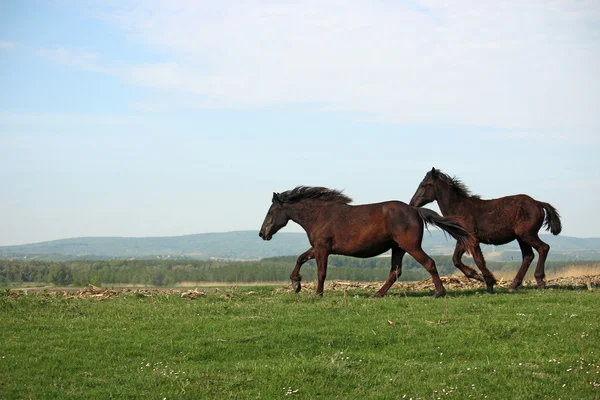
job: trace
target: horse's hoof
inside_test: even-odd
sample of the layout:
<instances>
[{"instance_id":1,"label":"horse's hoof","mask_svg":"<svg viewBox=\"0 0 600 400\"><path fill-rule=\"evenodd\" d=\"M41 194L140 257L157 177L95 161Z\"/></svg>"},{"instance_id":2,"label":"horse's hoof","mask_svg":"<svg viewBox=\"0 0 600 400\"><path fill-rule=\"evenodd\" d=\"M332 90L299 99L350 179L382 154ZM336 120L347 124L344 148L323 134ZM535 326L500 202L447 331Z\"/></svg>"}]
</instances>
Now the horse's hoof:
<instances>
[{"instance_id":1,"label":"horse's hoof","mask_svg":"<svg viewBox=\"0 0 600 400\"><path fill-rule=\"evenodd\" d=\"M384 297L384 294L378 292L378 293L373 294L371 297L374 298L380 298Z\"/></svg>"},{"instance_id":2,"label":"horse's hoof","mask_svg":"<svg viewBox=\"0 0 600 400\"><path fill-rule=\"evenodd\" d=\"M297 294L302 288L302 285L300 283L300 279L296 280L292 279L292 287Z\"/></svg>"},{"instance_id":3,"label":"horse's hoof","mask_svg":"<svg viewBox=\"0 0 600 400\"><path fill-rule=\"evenodd\" d=\"M523 283L519 282L513 282L510 287L509 290L511 292L516 292L519 287Z\"/></svg>"},{"instance_id":4,"label":"horse's hoof","mask_svg":"<svg viewBox=\"0 0 600 400\"><path fill-rule=\"evenodd\" d=\"M541 280L540 280L538 281L537 282L538 288L541 289L545 289L546 287L546 285L545 281Z\"/></svg>"},{"instance_id":5,"label":"horse's hoof","mask_svg":"<svg viewBox=\"0 0 600 400\"><path fill-rule=\"evenodd\" d=\"M446 296L446 291L444 290L445 291L436 292L433 297L436 298L440 298Z\"/></svg>"}]
</instances>

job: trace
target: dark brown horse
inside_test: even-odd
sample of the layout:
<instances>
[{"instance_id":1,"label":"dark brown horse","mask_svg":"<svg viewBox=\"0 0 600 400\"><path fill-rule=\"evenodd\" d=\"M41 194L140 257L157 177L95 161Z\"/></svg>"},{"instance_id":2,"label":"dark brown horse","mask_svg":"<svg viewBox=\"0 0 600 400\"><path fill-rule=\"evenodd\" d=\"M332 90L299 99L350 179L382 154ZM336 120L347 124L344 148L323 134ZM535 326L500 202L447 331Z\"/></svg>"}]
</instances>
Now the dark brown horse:
<instances>
[{"instance_id":1,"label":"dark brown horse","mask_svg":"<svg viewBox=\"0 0 600 400\"><path fill-rule=\"evenodd\" d=\"M453 257L453 262L467 277L482 280L476 271L462 263L461 259L465 250L469 250L482 273L490 293L496 280L486 266L479 243L499 245L517 240L521 250L523 259L521 267L511 285L513 290L520 286L534 257L533 247L538 252L539 256L534 276L540 289L545 286L545 261L550 247L538 237L538 232L543 225L553 234L558 235L562 229L559 215L556 209L550 204L538 201L526 195L522 194L487 200L471 194L465 185L459 180L433 168L425 176L409 204L418 208L436 200L444 217L454 216L476 237L478 243L471 250L458 241Z\"/></svg>"},{"instance_id":2,"label":"dark brown horse","mask_svg":"<svg viewBox=\"0 0 600 400\"><path fill-rule=\"evenodd\" d=\"M376 256L392 249L391 268L388 279L375 296L383 296L393 284L401 273L402 258L407 251L412 256L431 274L435 287L435 297L445 296L446 291L437 272L435 262L421 248L424 225L430 223L446 231L466 248L473 246L473 237L453 218L444 218L431 210L412 207L399 201L391 201L380 203L353 206L348 204L353 201L341 192L321 187L298 186L294 189L279 194L273 193L272 202L259 233L260 238L268 240L291 220L303 227L307 234L311 248L298 257L295 267L290 277L297 293L301 290L301 277L299 273L302 264L311 259L316 259L318 276L317 294L322 295L326 276L328 255L337 254L364 258Z\"/></svg>"}]
</instances>

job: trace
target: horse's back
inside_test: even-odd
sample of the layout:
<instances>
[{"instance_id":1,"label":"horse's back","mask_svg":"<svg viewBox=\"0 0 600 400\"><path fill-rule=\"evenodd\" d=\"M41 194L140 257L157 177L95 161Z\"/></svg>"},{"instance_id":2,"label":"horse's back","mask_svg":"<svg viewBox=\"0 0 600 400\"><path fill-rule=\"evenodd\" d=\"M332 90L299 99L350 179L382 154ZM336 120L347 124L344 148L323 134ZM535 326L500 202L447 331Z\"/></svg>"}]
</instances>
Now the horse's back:
<instances>
[{"instance_id":1,"label":"horse's back","mask_svg":"<svg viewBox=\"0 0 600 400\"><path fill-rule=\"evenodd\" d=\"M405 214L417 215L416 210L411 206L401 201L395 200L391 200L389 201L357 205L348 205L344 211L355 218L361 215L368 215L374 218L388 219L396 215L407 215Z\"/></svg>"},{"instance_id":2,"label":"horse's back","mask_svg":"<svg viewBox=\"0 0 600 400\"><path fill-rule=\"evenodd\" d=\"M475 225L474 230L479 239L484 243L492 243L496 244L507 243L514 240L524 232L541 229L544 217L544 212L543 208L539 202L528 195L522 194L517 194L488 200L480 200L476 206L475 203L470 212L473 218Z\"/></svg>"},{"instance_id":3,"label":"horse's back","mask_svg":"<svg viewBox=\"0 0 600 400\"><path fill-rule=\"evenodd\" d=\"M414 208L403 202L395 200L382 202L358 205L349 205L339 210L338 218L348 224L352 224L360 222L364 225L373 226L377 226L377 229L381 229L378 225L386 225L389 220L400 217L405 219L411 216L419 216Z\"/></svg>"},{"instance_id":4,"label":"horse's back","mask_svg":"<svg viewBox=\"0 0 600 400\"><path fill-rule=\"evenodd\" d=\"M489 200L488 208L498 210L504 214L509 213L518 217L530 216L531 217L543 217L544 213L543 208L538 201L534 199L530 196L525 194L517 194Z\"/></svg>"},{"instance_id":5,"label":"horse's back","mask_svg":"<svg viewBox=\"0 0 600 400\"><path fill-rule=\"evenodd\" d=\"M400 219L406 221L412 219L421 220L416 209L408 204L398 200L391 200L383 202L361 205L354 207L365 207L365 209L374 210L378 213L380 212L382 220L386 223Z\"/></svg>"},{"instance_id":6,"label":"horse's back","mask_svg":"<svg viewBox=\"0 0 600 400\"><path fill-rule=\"evenodd\" d=\"M327 234L320 236L324 238L327 236L331 237L332 253L363 257L369 257L380 254L395 245L394 239L400 231L414 235L420 240L422 233L422 222L414 208L400 201L387 201L383 202L359 205L349 205L331 210L330 221L326 228Z\"/></svg>"},{"instance_id":7,"label":"horse's back","mask_svg":"<svg viewBox=\"0 0 600 400\"><path fill-rule=\"evenodd\" d=\"M375 203L372 203L356 205L350 205L348 206L356 209L381 208L388 208L392 207L403 208L411 208L408 204L398 200L391 200L387 201Z\"/></svg>"}]
</instances>

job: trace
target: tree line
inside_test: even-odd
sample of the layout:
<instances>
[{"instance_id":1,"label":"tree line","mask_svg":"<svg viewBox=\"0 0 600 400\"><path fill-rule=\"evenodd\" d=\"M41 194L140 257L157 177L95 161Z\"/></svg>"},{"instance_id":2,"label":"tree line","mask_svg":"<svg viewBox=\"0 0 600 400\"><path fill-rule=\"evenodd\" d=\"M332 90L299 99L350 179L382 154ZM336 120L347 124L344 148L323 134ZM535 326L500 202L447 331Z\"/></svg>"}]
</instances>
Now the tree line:
<instances>
[{"instance_id":1,"label":"tree line","mask_svg":"<svg viewBox=\"0 0 600 400\"><path fill-rule=\"evenodd\" d=\"M239 261L233 262L214 260L140 260L68 261L0 260L0 285L34 282L67 286L72 286L123 284L136 284L160 286L169 286L184 282L225 282L229 283L286 281L295 264L296 256L266 258L256 261ZM338 256L329 256L328 278L333 279L357 281L379 281L387 279L390 269L390 257L378 257L366 259ZM405 256L400 280L407 281L423 280L431 276L411 256ZM456 272L450 256L434 256L439 274L445 275ZM517 270L520 262L488 262L488 267L493 270ZM303 266L301 273L305 280L316 280L316 270L314 261L310 261ZM583 265L591 261L546 261L547 270L568 265Z\"/></svg>"}]
</instances>

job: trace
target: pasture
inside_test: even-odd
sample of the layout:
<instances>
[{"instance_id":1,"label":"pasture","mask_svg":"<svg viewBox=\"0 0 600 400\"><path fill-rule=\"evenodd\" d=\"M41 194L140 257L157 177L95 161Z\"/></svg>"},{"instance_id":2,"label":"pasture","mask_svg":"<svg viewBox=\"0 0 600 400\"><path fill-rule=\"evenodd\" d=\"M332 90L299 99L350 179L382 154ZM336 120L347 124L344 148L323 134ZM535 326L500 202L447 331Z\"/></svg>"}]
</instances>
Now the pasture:
<instances>
[{"instance_id":1,"label":"pasture","mask_svg":"<svg viewBox=\"0 0 600 400\"><path fill-rule=\"evenodd\" d=\"M374 291L359 288L335 291L326 287L324 298L317 298L310 289L297 294L274 287L203 288L183 296L177 291L132 291L113 296L39 293L26 295L4 292L0 299L0 398L63 399L97 398L194 399L210 398L387 399L600 399L600 291L554 287L544 290L526 287L513 294L501 287L495 295L484 294L482 289L459 290L449 287L447 298L433 299L430 291L406 291L395 286L385 298L370 298Z\"/></svg>"}]
</instances>

